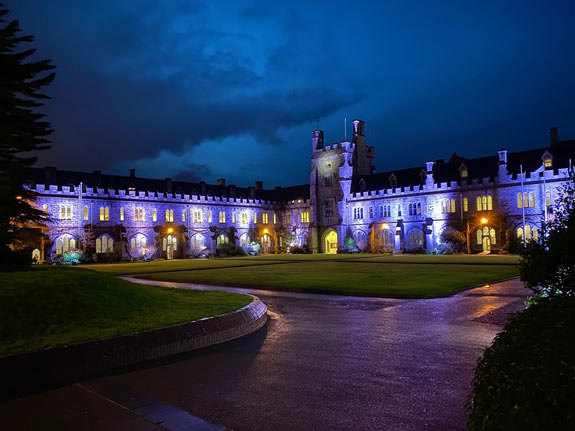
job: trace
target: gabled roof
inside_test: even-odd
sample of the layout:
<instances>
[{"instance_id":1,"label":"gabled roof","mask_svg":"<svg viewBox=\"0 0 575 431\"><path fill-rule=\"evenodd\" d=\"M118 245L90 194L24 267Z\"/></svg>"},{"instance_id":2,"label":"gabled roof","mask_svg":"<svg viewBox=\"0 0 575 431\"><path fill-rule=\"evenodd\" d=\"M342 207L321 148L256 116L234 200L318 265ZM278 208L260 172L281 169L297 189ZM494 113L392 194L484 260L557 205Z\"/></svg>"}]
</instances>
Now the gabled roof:
<instances>
[{"instance_id":1,"label":"gabled roof","mask_svg":"<svg viewBox=\"0 0 575 431\"><path fill-rule=\"evenodd\" d=\"M460 168L462 164L466 165L468 172L467 180L489 178L493 179L498 175L499 163L499 155L471 158L465 158L454 152L449 161L437 160L434 164L433 169L434 183L461 181L461 173ZM507 171L516 178L522 165L524 172L532 172L542 167L542 156L547 152L553 156L553 170L569 167L569 160L575 161L575 140L561 141L553 146L516 152L507 153ZM351 192L356 192L386 189L392 188L390 178L393 173L397 179L397 187L415 187L423 184L421 173L425 166L383 172L355 177L352 182ZM362 179L365 185L359 184Z\"/></svg>"},{"instance_id":2,"label":"gabled roof","mask_svg":"<svg viewBox=\"0 0 575 431\"><path fill-rule=\"evenodd\" d=\"M205 195L210 196L243 198L250 199L250 187L235 187L235 193L231 185L218 185L172 180L170 189L169 182L164 179L145 178L104 174L96 172L92 173L62 170L49 167L45 168L28 168L25 173L26 182L32 185L38 184L77 187L82 182L85 187L118 190L128 190L132 188L138 191L196 195L203 194L201 189L205 189ZM303 199L309 199L309 185L298 185L300 186L280 187L266 190L253 188L254 199L280 202Z\"/></svg>"}]
</instances>

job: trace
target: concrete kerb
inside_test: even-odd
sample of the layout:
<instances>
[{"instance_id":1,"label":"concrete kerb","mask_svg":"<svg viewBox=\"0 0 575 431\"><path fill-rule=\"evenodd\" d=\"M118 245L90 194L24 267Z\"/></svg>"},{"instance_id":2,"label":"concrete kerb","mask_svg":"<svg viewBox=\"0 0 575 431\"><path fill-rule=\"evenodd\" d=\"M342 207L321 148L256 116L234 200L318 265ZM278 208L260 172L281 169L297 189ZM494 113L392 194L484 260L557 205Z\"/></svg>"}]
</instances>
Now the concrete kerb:
<instances>
[{"instance_id":1,"label":"concrete kerb","mask_svg":"<svg viewBox=\"0 0 575 431\"><path fill-rule=\"evenodd\" d=\"M67 381L117 368L194 350L229 341L249 334L263 327L267 320L267 307L258 297L251 295L254 299L251 303L241 309L225 314L158 329L150 330L134 334L58 347L29 353L11 355L0 358L0 379L2 386L1 397L6 398L27 388Z\"/></svg>"}]
</instances>

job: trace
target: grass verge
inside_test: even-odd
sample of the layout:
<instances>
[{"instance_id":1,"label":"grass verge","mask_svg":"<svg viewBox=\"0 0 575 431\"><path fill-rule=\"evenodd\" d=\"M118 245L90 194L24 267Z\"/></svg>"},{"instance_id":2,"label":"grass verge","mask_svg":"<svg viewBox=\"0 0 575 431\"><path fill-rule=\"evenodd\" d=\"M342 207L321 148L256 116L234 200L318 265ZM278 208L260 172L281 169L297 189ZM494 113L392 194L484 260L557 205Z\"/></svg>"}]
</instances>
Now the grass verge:
<instances>
[{"instance_id":1,"label":"grass verge","mask_svg":"<svg viewBox=\"0 0 575 431\"><path fill-rule=\"evenodd\" d=\"M0 273L0 356L37 350L45 348L139 332L144 330L163 327L233 311L248 304L253 300L250 296L232 293L183 290L147 286L130 283L107 274L76 268L50 267L36 267L28 271L8 273Z\"/></svg>"}]
</instances>

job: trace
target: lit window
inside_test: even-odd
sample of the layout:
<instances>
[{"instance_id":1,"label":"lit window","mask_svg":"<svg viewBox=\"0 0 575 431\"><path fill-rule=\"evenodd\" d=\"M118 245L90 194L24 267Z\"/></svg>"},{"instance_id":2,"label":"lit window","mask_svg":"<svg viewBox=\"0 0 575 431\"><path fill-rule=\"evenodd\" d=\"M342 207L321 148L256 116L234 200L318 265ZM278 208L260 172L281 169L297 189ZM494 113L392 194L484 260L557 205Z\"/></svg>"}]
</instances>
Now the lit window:
<instances>
[{"instance_id":1,"label":"lit window","mask_svg":"<svg viewBox=\"0 0 575 431\"><path fill-rule=\"evenodd\" d=\"M268 224L268 213L263 213L262 216L262 223L264 224Z\"/></svg>"},{"instance_id":2,"label":"lit window","mask_svg":"<svg viewBox=\"0 0 575 431\"><path fill-rule=\"evenodd\" d=\"M476 200L477 211L482 211L482 200L480 196L478 196Z\"/></svg>"},{"instance_id":3,"label":"lit window","mask_svg":"<svg viewBox=\"0 0 575 431\"><path fill-rule=\"evenodd\" d=\"M241 215L241 223L243 224L247 224L248 222L248 216L246 212L242 212Z\"/></svg>"},{"instance_id":4,"label":"lit window","mask_svg":"<svg viewBox=\"0 0 575 431\"><path fill-rule=\"evenodd\" d=\"M300 218L302 223L309 223L309 212L305 211L300 213ZM363 215L363 210L361 207L362 213Z\"/></svg>"},{"instance_id":5,"label":"lit window","mask_svg":"<svg viewBox=\"0 0 575 431\"><path fill-rule=\"evenodd\" d=\"M253 220L255 225L257 222L257 213L254 212L254 218Z\"/></svg>"},{"instance_id":6,"label":"lit window","mask_svg":"<svg viewBox=\"0 0 575 431\"><path fill-rule=\"evenodd\" d=\"M44 213L48 213L48 206L47 204L43 204L42 206L42 210Z\"/></svg>"},{"instance_id":7,"label":"lit window","mask_svg":"<svg viewBox=\"0 0 575 431\"><path fill-rule=\"evenodd\" d=\"M121 208L120 209L120 220L123 221L125 220L125 211L123 207Z\"/></svg>"},{"instance_id":8,"label":"lit window","mask_svg":"<svg viewBox=\"0 0 575 431\"><path fill-rule=\"evenodd\" d=\"M106 235L103 235L96 239L96 253L109 253L113 252L113 245L114 241L113 240L110 236Z\"/></svg>"},{"instance_id":9,"label":"lit window","mask_svg":"<svg viewBox=\"0 0 575 431\"><path fill-rule=\"evenodd\" d=\"M468 202L468 198L463 198L463 210L464 212L468 212L469 206Z\"/></svg>"},{"instance_id":10,"label":"lit window","mask_svg":"<svg viewBox=\"0 0 575 431\"><path fill-rule=\"evenodd\" d=\"M182 222L186 222L186 210L183 210L182 213Z\"/></svg>"},{"instance_id":11,"label":"lit window","mask_svg":"<svg viewBox=\"0 0 575 431\"><path fill-rule=\"evenodd\" d=\"M135 209L134 218L135 221L144 221L144 209L140 207L136 207Z\"/></svg>"},{"instance_id":12,"label":"lit window","mask_svg":"<svg viewBox=\"0 0 575 431\"><path fill-rule=\"evenodd\" d=\"M277 224L277 218L276 213L273 213L273 224Z\"/></svg>"},{"instance_id":13,"label":"lit window","mask_svg":"<svg viewBox=\"0 0 575 431\"><path fill-rule=\"evenodd\" d=\"M529 192L529 207L533 207L535 206L534 203L534 192L530 191L532 192Z\"/></svg>"},{"instance_id":14,"label":"lit window","mask_svg":"<svg viewBox=\"0 0 575 431\"><path fill-rule=\"evenodd\" d=\"M548 157L547 156L544 160L544 167L547 168L551 168L552 166L552 158Z\"/></svg>"},{"instance_id":15,"label":"lit window","mask_svg":"<svg viewBox=\"0 0 575 431\"><path fill-rule=\"evenodd\" d=\"M72 205L60 205L60 219L63 220L71 220L72 218Z\"/></svg>"},{"instance_id":16,"label":"lit window","mask_svg":"<svg viewBox=\"0 0 575 431\"><path fill-rule=\"evenodd\" d=\"M86 221L89 219L89 211L88 206L84 206L83 211L83 220Z\"/></svg>"},{"instance_id":17,"label":"lit window","mask_svg":"<svg viewBox=\"0 0 575 431\"><path fill-rule=\"evenodd\" d=\"M169 209L166 209L165 214L166 222L173 222L173 210Z\"/></svg>"},{"instance_id":18,"label":"lit window","mask_svg":"<svg viewBox=\"0 0 575 431\"><path fill-rule=\"evenodd\" d=\"M56 254L60 255L66 252L77 249L76 248L76 240L73 238L69 236L63 236L56 241Z\"/></svg>"},{"instance_id":19,"label":"lit window","mask_svg":"<svg viewBox=\"0 0 575 431\"><path fill-rule=\"evenodd\" d=\"M211 223L212 223L212 212L210 209L208 212L208 222Z\"/></svg>"},{"instance_id":20,"label":"lit window","mask_svg":"<svg viewBox=\"0 0 575 431\"><path fill-rule=\"evenodd\" d=\"M220 211L219 214L219 222L221 223L225 223L226 221L226 215L224 211Z\"/></svg>"},{"instance_id":21,"label":"lit window","mask_svg":"<svg viewBox=\"0 0 575 431\"><path fill-rule=\"evenodd\" d=\"M194 223L197 223L201 222L202 218L201 215L201 211L199 210L194 210L193 213L193 219Z\"/></svg>"},{"instance_id":22,"label":"lit window","mask_svg":"<svg viewBox=\"0 0 575 431\"><path fill-rule=\"evenodd\" d=\"M232 212L232 223L234 223L235 225L236 221L236 213L234 212Z\"/></svg>"},{"instance_id":23,"label":"lit window","mask_svg":"<svg viewBox=\"0 0 575 431\"><path fill-rule=\"evenodd\" d=\"M492 227L489 232L490 232L491 245L492 244L496 244L496 233L494 229Z\"/></svg>"},{"instance_id":24,"label":"lit window","mask_svg":"<svg viewBox=\"0 0 575 431\"><path fill-rule=\"evenodd\" d=\"M217 238L217 245L218 247L229 242L229 240L226 234L222 233Z\"/></svg>"},{"instance_id":25,"label":"lit window","mask_svg":"<svg viewBox=\"0 0 575 431\"><path fill-rule=\"evenodd\" d=\"M153 222L157 222L157 209L154 208L152 214L152 220Z\"/></svg>"},{"instance_id":26,"label":"lit window","mask_svg":"<svg viewBox=\"0 0 575 431\"><path fill-rule=\"evenodd\" d=\"M483 234L481 229L480 229L476 231L477 240L477 244L480 245L482 244Z\"/></svg>"},{"instance_id":27,"label":"lit window","mask_svg":"<svg viewBox=\"0 0 575 431\"><path fill-rule=\"evenodd\" d=\"M109 207L100 207L100 221L109 221Z\"/></svg>"},{"instance_id":28,"label":"lit window","mask_svg":"<svg viewBox=\"0 0 575 431\"><path fill-rule=\"evenodd\" d=\"M467 178L468 176L468 170L466 169L462 169L461 172L461 177L463 178Z\"/></svg>"},{"instance_id":29,"label":"lit window","mask_svg":"<svg viewBox=\"0 0 575 431\"><path fill-rule=\"evenodd\" d=\"M522 207L523 209L523 202L522 195L523 194L519 193L517 195L517 208L521 209Z\"/></svg>"},{"instance_id":30,"label":"lit window","mask_svg":"<svg viewBox=\"0 0 575 431\"><path fill-rule=\"evenodd\" d=\"M551 195L550 191L546 191L546 206L551 206Z\"/></svg>"},{"instance_id":31,"label":"lit window","mask_svg":"<svg viewBox=\"0 0 575 431\"><path fill-rule=\"evenodd\" d=\"M491 195L488 195L487 198L487 210L491 211L493 208L493 200Z\"/></svg>"}]
</instances>

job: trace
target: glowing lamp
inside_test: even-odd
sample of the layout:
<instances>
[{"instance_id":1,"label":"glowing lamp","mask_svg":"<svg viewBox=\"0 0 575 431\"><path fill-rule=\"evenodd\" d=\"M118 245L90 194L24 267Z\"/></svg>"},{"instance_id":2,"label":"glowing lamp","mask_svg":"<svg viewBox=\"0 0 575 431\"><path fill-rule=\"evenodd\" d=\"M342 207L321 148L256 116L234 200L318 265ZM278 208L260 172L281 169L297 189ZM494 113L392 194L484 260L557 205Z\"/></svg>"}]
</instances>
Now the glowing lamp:
<instances>
[{"instance_id":1,"label":"glowing lamp","mask_svg":"<svg viewBox=\"0 0 575 431\"><path fill-rule=\"evenodd\" d=\"M262 231L266 234L268 233L268 229L267 228Z\"/></svg>"},{"instance_id":2,"label":"glowing lamp","mask_svg":"<svg viewBox=\"0 0 575 431\"><path fill-rule=\"evenodd\" d=\"M389 224L385 223L384 222L381 226L382 231L384 229L389 229Z\"/></svg>"},{"instance_id":3,"label":"glowing lamp","mask_svg":"<svg viewBox=\"0 0 575 431\"><path fill-rule=\"evenodd\" d=\"M486 224L488 223L488 219L486 218L482 218L481 220L481 224Z\"/></svg>"},{"instance_id":4,"label":"glowing lamp","mask_svg":"<svg viewBox=\"0 0 575 431\"><path fill-rule=\"evenodd\" d=\"M23 197L19 195L17 196L16 197L17 200L21 200L22 198Z\"/></svg>"},{"instance_id":5,"label":"glowing lamp","mask_svg":"<svg viewBox=\"0 0 575 431\"><path fill-rule=\"evenodd\" d=\"M173 231L173 228L168 228L167 232L170 233L174 232Z\"/></svg>"}]
</instances>

